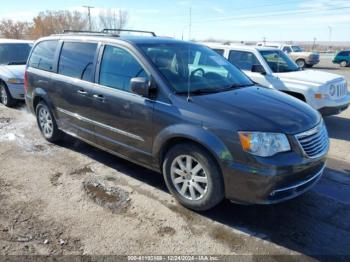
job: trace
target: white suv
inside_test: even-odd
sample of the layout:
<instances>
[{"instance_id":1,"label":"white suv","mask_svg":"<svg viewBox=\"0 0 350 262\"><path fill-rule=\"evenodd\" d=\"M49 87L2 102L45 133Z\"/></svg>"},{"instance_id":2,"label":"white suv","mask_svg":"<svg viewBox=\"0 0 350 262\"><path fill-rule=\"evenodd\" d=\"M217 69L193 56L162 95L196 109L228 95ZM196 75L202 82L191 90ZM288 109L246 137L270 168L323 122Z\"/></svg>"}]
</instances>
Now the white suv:
<instances>
[{"instance_id":1,"label":"white suv","mask_svg":"<svg viewBox=\"0 0 350 262\"><path fill-rule=\"evenodd\" d=\"M334 115L339 113L348 108L350 101L350 94L348 91L347 80L342 76L335 74L313 70L302 70L282 51L276 48L249 46L242 45L238 46L204 43L208 46L229 60L233 64L239 68L254 81L264 86L277 89L305 101L315 109L319 110L324 115Z\"/></svg>"}]
</instances>

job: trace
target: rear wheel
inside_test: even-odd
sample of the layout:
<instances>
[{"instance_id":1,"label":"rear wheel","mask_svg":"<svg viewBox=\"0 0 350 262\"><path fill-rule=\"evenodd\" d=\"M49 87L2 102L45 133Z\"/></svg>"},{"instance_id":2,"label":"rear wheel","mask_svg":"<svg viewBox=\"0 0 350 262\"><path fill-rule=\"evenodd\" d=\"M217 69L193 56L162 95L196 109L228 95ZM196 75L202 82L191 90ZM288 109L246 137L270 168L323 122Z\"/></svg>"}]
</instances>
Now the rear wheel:
<instances>
[{"instance_id":1,"label":"rear wheel","mask_svg":"<svg viewBox=\"0 0 350 262\"><path fill-rule=\"evenodd\" d=\"M346 67L348 65L347 61L343 60L345 61L341 61L340 64L341 67Z\"/></svg>"},{"instance_id":2,"label":"rear wheel","mask_svg":"<svg viewBox=\"0 0 350 262\"><path fill-rule=\"evenodd\" d=\"M39 102L39 103L36 108L36 114L37 122L41 132L45 139L49 141L50 142L54 143L58 141L62 138L62 131L59 130L56 122L54 117L52 113L48 107L44 102Z\"/></svg>"},{"instance_id":3,"label":"rear wheel","mask_svg":"<svg viewBox=\"0 0 350 262\"><path fill-rule=\"evenodd\" d=\"M305 60L301 59L299 59L296 61L297 65L301 68L304 68L306 64Z\"/></svg>"},{"instance_id":4,"label":"rear wheel","mask_svg":"<svg viewBox=\"0 0 350 262\"><path fill-rule=\"evenodd\" d=\"M207 210L213 207L223 200L224 196L224 185L222 176L217 164L210 154L205 150L195 144L186 143L177 145L170 149L165 158L163 165L163 170L165 181L169 190L176 198L180 203L189 208L194 210L201 211Z\"/></svg>"},{"instance_id":5,"label":"rear wheel","mask_svg":"<svg viewBox=\"0 0 350 262\"><path fill-rule=\"evenodd\" d=\"M5 83L1 82L0 83L0 97L1 103L8 107L11 107L15 105L16 101L17 100L13 99Z\"/></svg>"}]
</instances>

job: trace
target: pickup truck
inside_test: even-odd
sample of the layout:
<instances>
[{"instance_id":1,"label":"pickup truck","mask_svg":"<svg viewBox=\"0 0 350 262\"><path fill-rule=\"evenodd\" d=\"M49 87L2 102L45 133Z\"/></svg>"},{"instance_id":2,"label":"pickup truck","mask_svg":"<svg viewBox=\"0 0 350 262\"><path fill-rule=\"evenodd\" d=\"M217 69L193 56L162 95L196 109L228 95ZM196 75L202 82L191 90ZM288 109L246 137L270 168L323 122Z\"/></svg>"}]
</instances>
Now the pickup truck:
<instances>
[{"instance_id":1,"label":"pickup truck","mask_svg":"<svg viewBox=\"0 0 350 262\"><path fill-rule=\"evenodd\" d=\"M300 68L306 68L304 67L310 68L315 65L319 63L320 59L320 57L318 53L312 52L308 52L304 50L300 46L296 45L281 44L275 43L258 43L257 46L273 47L281 50L290 56L297 64Z\"/></svg>"},{"instance_id":2,"label":"pickup truck","mask_svg":"<svg viewBox=\"0 0 350 262\"><path fill-rule=\"evenodd\" d=\"M315 109L320 111L325 116L338 114L348 108L350 101L350 95L347 80L342 76L331 73L312 70L303 70L282 51L278 49L269 47L248 46L244 45L238 46L209 43L203 43L222 55L254 81L263 86L276 89L286 93L306 102Z\"/></svg>"}]
</instances>

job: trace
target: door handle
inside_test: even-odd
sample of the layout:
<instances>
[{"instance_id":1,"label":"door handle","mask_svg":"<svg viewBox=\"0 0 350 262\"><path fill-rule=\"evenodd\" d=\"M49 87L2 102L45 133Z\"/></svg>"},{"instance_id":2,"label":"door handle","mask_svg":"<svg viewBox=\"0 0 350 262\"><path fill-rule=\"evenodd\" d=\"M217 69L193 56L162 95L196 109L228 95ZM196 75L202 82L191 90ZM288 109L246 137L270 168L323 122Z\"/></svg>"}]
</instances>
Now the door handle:
<instances>
[{"instance_id":1,"label":"door handle","mask_svg":"<svg viewBox=\"0 0 350 262\"><path fill-rule=\"evenodd\" d=\"M83 95L84 96L88 94L89 93L84 90L79 90L76 92L80 95Z\"/></svg>"},{"instance_id":2,"label":"door handle","mask_svg":"<svg viewBox=\"0 0 350 262\"><path fill-rule=\"evenodd\" d=\"M103 95L95 94L93 96L94 99L104 102L105 101L105 97Z\"/></svg>"}]
</instances>

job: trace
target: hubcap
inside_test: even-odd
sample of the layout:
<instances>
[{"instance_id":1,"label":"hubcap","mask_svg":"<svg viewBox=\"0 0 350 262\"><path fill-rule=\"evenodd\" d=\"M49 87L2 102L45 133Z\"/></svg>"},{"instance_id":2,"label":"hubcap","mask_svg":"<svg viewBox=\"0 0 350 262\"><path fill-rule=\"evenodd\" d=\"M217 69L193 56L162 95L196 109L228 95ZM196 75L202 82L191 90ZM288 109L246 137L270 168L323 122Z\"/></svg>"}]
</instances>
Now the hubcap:
<instances>
[{"instance_id":1,"label":"hubcap","mask_svg":"<svg viewBox=\"0 0 350 262\"><path fill-rule=\"evenodd\" d=\"M2 86L0 86L0 90L1 88L0 92L1 98L1 102L5 105L7 104L8 100L6 91L4 87Z\"/></svg>"},{"instance_id":2,"label":"hubcap","mask_svg":"<svg viewBox=\"0 0 350 262\"><path fill-rule=\"evenodd\" d=\"M204 197L207 191L208 183L207 175L204 170L202 166L196 159L191 156L187 155L182 155L175 158L171 166L171 176L172 182L178 192L184 197L190 200L198 200Z\"/></svg>"},{"instance_id":3,"label":"hubcap","mask_svg":"<svg viewBox=\"0 0 350 262\"><path fill-rule=\"evenodd\" d=\"M344 61L342 61L341 64L342 67L344 67L348 64Z\"/></svg>"},{"instance_id":4,"label":"hubcap","mask_svg":"<svg viewBox=\"0 0 350 262\"><path fill-rule=\"evenodd\" d=\"M43 107L42 106L39 110L38 116L39 118L39 122L42 132L46 138L51 138L53 133L53 123L51 115L47 109Z\"/></svg>"}]
</instances>

